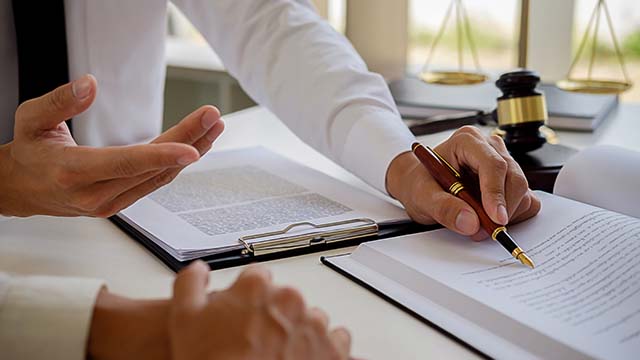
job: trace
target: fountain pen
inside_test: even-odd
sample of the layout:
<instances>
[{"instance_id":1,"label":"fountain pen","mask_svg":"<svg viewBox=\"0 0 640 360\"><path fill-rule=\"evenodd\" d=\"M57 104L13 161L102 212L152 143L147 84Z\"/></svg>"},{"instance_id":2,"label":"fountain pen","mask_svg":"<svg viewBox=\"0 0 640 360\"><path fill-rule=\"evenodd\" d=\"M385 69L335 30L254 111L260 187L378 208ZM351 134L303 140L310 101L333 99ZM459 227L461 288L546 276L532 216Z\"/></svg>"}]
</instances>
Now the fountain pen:
<instances>
[{"instance_id":1,"label":"fountain pen","mask_svg":"<svg viewBox=\"0 0 640 360\"><path fill-rule=\"evenodd\" d=\"M515 242L508 233L505 226L494 223L483 208L481 201L474 196L472 194L461 181L461 174L440 155L434 150L417 142L412 145L412 151L442 188L466 202L474 209L478 216L482 227L488 234L511 254L516 259L524 265L533 269L535 265L531 259L527 255Z\"/></svg>"}]
</instances>

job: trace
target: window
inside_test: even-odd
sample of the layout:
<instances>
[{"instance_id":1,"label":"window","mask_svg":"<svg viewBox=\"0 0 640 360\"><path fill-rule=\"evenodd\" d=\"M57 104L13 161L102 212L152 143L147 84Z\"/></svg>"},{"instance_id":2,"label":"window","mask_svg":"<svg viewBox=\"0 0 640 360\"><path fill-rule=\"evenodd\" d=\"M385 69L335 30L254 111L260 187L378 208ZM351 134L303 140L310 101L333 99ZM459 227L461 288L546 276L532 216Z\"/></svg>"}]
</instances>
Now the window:
<instances>
[{"instance_id":1,"label":"window","mask_svg":"<svg viewBox=\"0 0 640 360\"><path fill-rule=\"evenodd\" d=\"M188 19L176 6L169 2L168 11L168 33L169 37L179 38L185 40L204 44L205 40L195 27L191 23ZM346 0L321 0L326 2L328 22L339 32L344 33L346 21Z\"/></svg>"},{"instance_id":2,"label":"window","mask_svg":"<svg viewBox=\"0 0 640 360\"><path fill-rule=\"evenodd\" d=\"M327 0L328 4L328 22L340 33L344 34L346 25L346 0Z\"/></svg>"},{"instance_id":3,"label":"window","mask_svg":"<svg viewBox=\"0 0 640 360\"><path fill-rule=\"evenodd\" d=\"M517 62L517 48L519 8L519 2L515 0L485 0L481 1L464 1L463 3L468 15L473 40L477 48L480 66L486 71L493 72L502 72L515 67ZM450 6L451 1L433 0L410 0L409 7L409 22L408 69L410 73L416 73L421 69L428 56L429 50ZM444 33L433 55L431 67L439 69L452 69L452 65L457 67L457 46L455 22L455 13L452 13ZM465 64L467 69L473 69L470 49L467 43L464 48Z\"/></svg>"},{"instance_id":4,"label":"window","mask_svg":"<svg viewBox=\"0 0 640 360\"><path fill-rule=\"evenodd\" d=\"M630 80L634 83L634 87L620 96L623 101L640 101L640 3L636 0L607 0L606 2L612 19L614 30L621 48ZM601 18L596 49L596 53L592 76L622 80L623 76L615 53L614 46L605 18ZM586 29L597 0L575 0L575 13L573 46L575 55ZM576 64L575 75L586 76L589 62L589 53L592 43L587 43L578 63Z\"/></svg>"}]
</instances>

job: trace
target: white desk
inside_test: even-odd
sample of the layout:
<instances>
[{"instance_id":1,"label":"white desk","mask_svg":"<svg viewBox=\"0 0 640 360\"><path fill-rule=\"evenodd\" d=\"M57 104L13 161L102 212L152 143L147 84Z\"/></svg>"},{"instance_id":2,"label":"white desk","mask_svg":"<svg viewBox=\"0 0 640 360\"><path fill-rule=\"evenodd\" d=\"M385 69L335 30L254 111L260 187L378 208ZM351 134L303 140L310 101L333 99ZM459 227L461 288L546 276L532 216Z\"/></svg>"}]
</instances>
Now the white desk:
<instances>
[{"instance_id":1,"label":"white desk","mask_svg":"<svg viewBox=\"0 0 640 360\"><path fill-rule=\"evenodd\" d=\"M112 291L134 297L150 297L169 296L173 277L173 273L151 254L105 219L69 218L35 217L27 219L0 220L0 270L25 274L45 274L95 277L105 279ZM369 359L476 358L474 354L432 329L319 263L319 253L265 263L274 273L276 282L295 286L301 290L309 304L320 306L328 312L334 324L346 325L353 333L355 355ZM225 117L227 130L215 147L217 150L256 145L262 145L326 172L344 181L373 190L298 140L271 113L259 108L253 108ZM616 144L640 150L640 105L623 105L613 117L594 134L560 132L560 139L565 144L582 147L598 143ZM237 276L240 267L212 272L211 277L213 288L225 287ZM436 143L447 137L447 132L420 138L424 143ZM340 249L323 254L344 253L351 249Z\"/></svg>"}]
</instances>

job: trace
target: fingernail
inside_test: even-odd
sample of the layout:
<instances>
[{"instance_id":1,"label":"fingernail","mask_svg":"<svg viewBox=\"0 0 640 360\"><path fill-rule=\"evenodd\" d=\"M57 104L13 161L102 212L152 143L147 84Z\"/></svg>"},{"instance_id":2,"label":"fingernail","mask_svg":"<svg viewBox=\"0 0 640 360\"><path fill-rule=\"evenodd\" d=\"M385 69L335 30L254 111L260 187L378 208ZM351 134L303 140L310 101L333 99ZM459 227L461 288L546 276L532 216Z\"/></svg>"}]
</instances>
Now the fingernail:
<instances>
[{"instance_id":1,"label":"fingernail","mask_svg":"<svg viewBox=\"0 0 640 360\"><path fill-rule=\"evenodd\" d=\"M508 220L508 214L505 206L501 204L499 204L497 208L497 213L498 219L500 224L503 225L507 224Z\"/></svg>"},{"instance_id":2,"label":"fingernail","mask_svg":"<svg viewBox=\"0 0 640 360\"><path fill-rule=\"evenodd\" d=\"M472 213L467 210L461 210L458 215L456 219L456 223L455 224L457 229L461 232L465 234L472 234L476 232L477 228L477 222L475 214Z\"/></svg>"},{"instance_id":3,"label":"fingernail","mask_svg":"<svg viewBox=\"0 0 640 360\"><path fill-rule=\"evenodd\" d=\"M80 100L84 100L90 95L91 89L91 79L89 75L86 75L76 80L72 84L72 91L76 99Z\"/></svg>"},{"instance_id":4,"label":"fingernail","mask_svg":"<svg viewBox=\"0 0 640 360\"><path fill-rule=\"evenodd\" d=\"M201 120L201 124L203 128L208 129L212 127L218 119L217 115L212 111L207 111L202 115Z\"/></svg>"},{"instance_id":5,"label":"fingernail","mask_svg":"<svg viewBox=\"0 0 640 360\"><path fill-rule=\"evenodd\" d=\"M177 163L182 166L185 166L190 164L196 161L197 159L198 158L193 156L195 155L185 155L181 157L180 156L177 160Z\"/></svg>"}]
</instances>

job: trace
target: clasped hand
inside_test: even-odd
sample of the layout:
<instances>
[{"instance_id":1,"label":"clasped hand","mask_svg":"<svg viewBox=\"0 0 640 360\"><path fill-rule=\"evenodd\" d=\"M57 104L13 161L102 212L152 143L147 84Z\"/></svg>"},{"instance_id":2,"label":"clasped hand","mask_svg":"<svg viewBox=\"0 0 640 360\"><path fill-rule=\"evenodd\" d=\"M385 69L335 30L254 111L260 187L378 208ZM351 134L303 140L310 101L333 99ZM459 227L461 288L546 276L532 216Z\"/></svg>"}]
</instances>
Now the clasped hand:
<instances>
[{"instance_id":1,"label":"clasped hand","mask_svg":"<svg viewBox=\"0 0 640 360\"><path fill-rule=\"evenodd\" d=\"M295 289L273 285L270 272L261 266L254 265L246 268L229 288L208 293L209 267L202 262L196 262L179 273L174 283L173 298L166 300L134 300L114 295L103 289L97 299L93 315L88 345L88 355L93 359L179 360L208 359L315 360L326 359L345 360L349 358L351 343L350 333L342 327L330 329L327 315L320 309L307 307L300 293Z\"/></svg>"}]
</instances>

